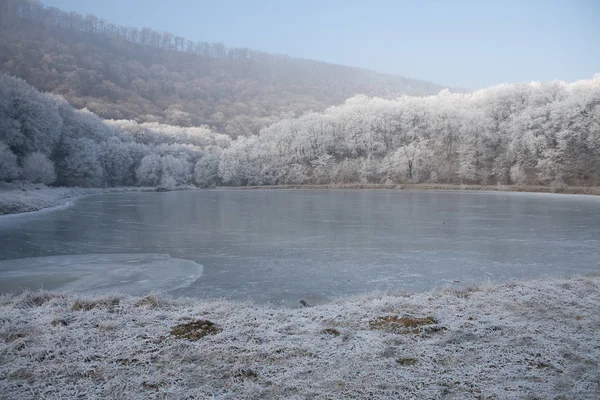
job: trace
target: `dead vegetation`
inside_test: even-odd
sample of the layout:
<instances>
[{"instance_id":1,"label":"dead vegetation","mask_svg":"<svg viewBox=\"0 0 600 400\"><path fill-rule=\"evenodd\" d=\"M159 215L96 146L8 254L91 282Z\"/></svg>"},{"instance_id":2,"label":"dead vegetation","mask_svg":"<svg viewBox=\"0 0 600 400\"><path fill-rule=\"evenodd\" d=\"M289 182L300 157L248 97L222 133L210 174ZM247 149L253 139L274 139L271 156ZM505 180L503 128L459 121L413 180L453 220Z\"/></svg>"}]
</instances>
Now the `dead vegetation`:
<instances>
[{"instance_id":1,"label":"dead vegetation","mask_svg":"<svg viewBox=\"0 0 600 400\"><path fill-rule=\"evenodd\" d=\"M321 331L323 332L321 333L332 336L336 336L336 337L341 335L340 331L336 329L332 328L327 328Z\"/></svg>"},{"instance_id":2,"label":"dead vegetation","mask_svg":"<svg viewBox=\"0 0 600 400\"><path fill-rule=\"evenodd\" d=\"M414 317L407 315L400 317L396 315L390 315L386 316L381 316L369 322L370 329L381 330L385 330L402 333L420 333L426 331L425 326L438 324L438 320L431 316L419 317Z\"/></svg>"},{"instance_id":3,"label":"dead vegetation","mask_svg":"<svg viewBox=\"0 0 600 400\"><path fill-rule=\"evenodd\" d=\"M235 371L234 372L233 376L238 378L249 379L255 379L258 377L258 373L255 371L249 368L240 368Z\"/></svg>"},{"instance_id":4,"label":"dead vegetation","mask_svg":"<svg viewBox=\"0 0 600 400\"><path fill-rule=\"evenodd\" d=\"M99 300L93 300L95 301L77 299L71 307L71 311L88 311L92 310L96 308L104 309L108 309L112 312L120 303L121 299L117 297L112 297Z\"/></svg>"},{"instance_id":5,"label":"dead vegetation","mask_svg":"<svg viewBox=\"0 0 600 400\"><path fill-rule=\"evenodd\" d=\"M220 333L222 330L221 328L212 322L207 320L196 320L188 323L184 323L173 326L170 332L172 336L182 339L186 339L192 341L197 341L204 337L208 335L212 335Z\"/></svg>"},{"instance_id":6,"label":"dead vegetation","mask_svg":"<svg viewBox=\"0 0 600 400\"><path fill-rule=\"evenodd\" d=\"M17 301L15 305L18 308L22 308L24 309L36 307L40 307L45 304L55 299L62 299L66 298L66 294L47 292L49 291L35 291L26 290L21 294L20 294Z\"/></svg>"},{"instance_id":7,"label":"dead vegetation","mask_svg":"<svg viewBox=\"0 0 600 400\"><path fill-rule=\"evenodd\" d=\"M396 359L396 362L400 365L405 366L409 366L417 364L419 362L418 359L414 358L407 357L405 358L400 358Z\"/></svg>"},{"instance_id":8,"label":"dead vegetation","mask_svg":"<svg viewBox=\"0 0 600 400\"><path fill-rule=\"evenodd\" d=\"M159 299L157 296L153 295L148 295L146 296L141 298L134 304L138 307L157 308L163 307L166 305L166 301Z\"/></svg>"},{"instance_id":9,"label":"dead vegetation","mask_svg":"<svg viewBox=\"0 0 600 400\"><path fill-rule=\"evenodd\" d=\"M64 318L56 318L52 320L51 325L54 326L68 326L70 322L69 321L68 319Z\"/></svg>"},{"instance_id":10,"label":"dead vegetation","mask_svg":"<svg viewBox=\"0 0 600 400\"><path fill-rule=\"evenodd\" d=\"M133 358L120 358L116 360L116 362L124 366L128 366L133 365L139 362L139 359Z\"/></svg>"},{"instance_id":11,"label":"dead vegetation","mask_svg":"<svg viewBox=\"0 0 600 400\"><path fill-rule=\"evenodd\" d=\"M10 333L5 336L5 340L7 343L12 342L19 339L25 338L27 335L25 332L21 331L17 332L14 332Z\"/></svg>"}]
</instances>

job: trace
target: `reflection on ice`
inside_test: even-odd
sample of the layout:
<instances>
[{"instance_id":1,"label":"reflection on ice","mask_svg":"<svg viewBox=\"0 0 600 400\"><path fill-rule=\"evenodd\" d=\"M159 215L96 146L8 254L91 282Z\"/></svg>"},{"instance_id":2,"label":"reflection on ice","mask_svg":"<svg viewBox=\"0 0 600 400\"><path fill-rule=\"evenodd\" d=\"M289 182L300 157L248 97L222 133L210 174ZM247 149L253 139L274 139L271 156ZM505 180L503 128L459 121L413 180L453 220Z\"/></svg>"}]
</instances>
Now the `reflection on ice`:
<instances>
[{"instance_id":1,"label":"reflection on ice","mask_svg":"<svg viewBox=\"0 0 600 400\"><path fill-rule=\"evenodd\" d=\"M134 295L142 295L152 291L168 291L185 287L199 278L203 270L202 265L183 259L173 258L165 254L87 254L80 255L42 257L0 261L0 292L14 292L23 289L42 289L86 293L98 293L115 292Z\"/></svg>"}]
</instances>

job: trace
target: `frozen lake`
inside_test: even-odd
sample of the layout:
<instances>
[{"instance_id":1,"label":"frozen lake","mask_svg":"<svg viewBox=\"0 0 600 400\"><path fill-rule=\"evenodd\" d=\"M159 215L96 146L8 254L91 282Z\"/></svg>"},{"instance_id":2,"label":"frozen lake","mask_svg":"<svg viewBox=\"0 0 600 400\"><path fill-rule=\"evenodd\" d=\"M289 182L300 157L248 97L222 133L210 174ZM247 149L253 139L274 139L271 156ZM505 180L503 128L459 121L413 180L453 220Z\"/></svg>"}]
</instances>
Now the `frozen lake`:
<instances>
[{"instance_id":1,"label":"frozen lake","mask_svg":"<svg viewBox=\"0 0 600 400\"><path fill-rule=\"evenodd\" d=\"M79 200L71 207L26 215L0 217L0 291L5 292L27 287L77 291L116 291L139 294L154 290L164 291L176 296L223 297L296 305L300 299L315 303L335 297L387 289L417 291L450 284L505 280L600 271L600 197L490 192L456 192L375 190L344 191L306 190L218 190L157 193L131 193L90 196Z\"/></svg>"}]
</instances>

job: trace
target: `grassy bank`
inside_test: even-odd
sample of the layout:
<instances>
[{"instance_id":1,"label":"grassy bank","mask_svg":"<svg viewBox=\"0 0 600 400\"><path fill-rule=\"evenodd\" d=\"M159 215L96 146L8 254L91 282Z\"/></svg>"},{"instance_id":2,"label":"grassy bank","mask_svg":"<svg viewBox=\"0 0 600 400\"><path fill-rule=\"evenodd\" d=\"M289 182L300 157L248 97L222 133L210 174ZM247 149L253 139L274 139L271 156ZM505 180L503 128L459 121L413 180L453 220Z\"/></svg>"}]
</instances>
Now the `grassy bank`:
<instances>
[{"instance_id":1,"label":"grassy bank","mask_svg":"<svg viewBox=\"0 0 600 400\"><path fill-rule=\"evenodd\" d=\"M316 185L311 184L295 185L248 186L236 187L226 187L222 189L246 189L250 190L257 189L391 189L414 190L453 190L476 191L492 191L515 192L549 193L568 194L600 195L600 186L529 186L507 185L464 185L442 184L367 184L354 183L356 184L338 184Z\"/></svg>"},{"instance_id":2,"label":"grassy bank","mask_svg":"<svg viewBox=\"0 0 600 400\"><path fill-rule=\"evenodd\" d=\"M446 289L416 294L374 294L303 309L278 309L228 301L171 300L153 296L137 298L115 296L87 298L44 292L0 297L0 392L13 399L104 398L148 399L152 398L245 399L386 399L390 398L449 399L479 398L483 399L538 398L593 399L600 393L600 314L600 275L565 279L549 279L472 288L462 291Z\"/></svg>"}]
</instances>

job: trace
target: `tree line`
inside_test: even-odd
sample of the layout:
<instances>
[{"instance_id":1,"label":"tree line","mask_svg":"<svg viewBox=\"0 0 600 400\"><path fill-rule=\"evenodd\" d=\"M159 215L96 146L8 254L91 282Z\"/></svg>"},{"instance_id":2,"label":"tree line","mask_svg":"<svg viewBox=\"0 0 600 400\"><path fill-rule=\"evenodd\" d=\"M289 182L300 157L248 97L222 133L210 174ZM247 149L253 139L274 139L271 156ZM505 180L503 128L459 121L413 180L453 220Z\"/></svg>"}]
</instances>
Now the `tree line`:
<instances>
[{"instance_id":1,"label":"tree line","mask_svg":"<svg viewBox=\"0 0 600 400\"><path fill-rule=\"evenodd\" d=\"M559 81L547 83L504 84L468 93L452 93L444 89L437 96L421 97L404 96L390 100L359 95L349 99L343 105L332 107L321 113L309 113L299 118L282 120L262 130L260 135L238 139L223 151L220 164L221 180L230 185L259 185L315 183L390 183L421 182L463 184L576 185L600 185L600 73L591 79L567 84Z\"/></svg>"},{"instance_id":2,"label":"tree line","mask_svg":"<svg viewBox=\"0 0 600 400\"><path fill-rule=\"evenodd\" d=\"M194 127L186 128L155 123L139 123L127 120L103 120L86 109L76 110L61 96L40 92L21 79L0 74L0 181L26 180L31 182L69 186L97 187L139 185L162 186L169 188L181 185L194 184L202 186L215 184L213 177L207 178L207 171L218 168L217 160L212 155L229 146L231 141L228 136L216 133L205 127Z\"/></svg>"},{"instance_id":3,"label":"tree line","mask_svg":"<svg viewBox=\"0 0 600 400\"><path fill-rule=\"evenodd\" d=\"M600 76L572 83L559 82L500 85L470 93L451 93L445 89L435 96L422 97L402 96L393 100L359 95L348 99L344 104L296 118L285 118L262 129L258 135L241 136L234 140L205 127L180 127L156 123L141 123L131 120L103 120L90 111L74 109L62 96L40 92L19 78L0 75L0 181L25 180L68 186L99 186L144 185L172 187L189 184L200 186L359 183L402 183L409 182L544 185L600 185Z\"/></svg>"}]
</instances>

